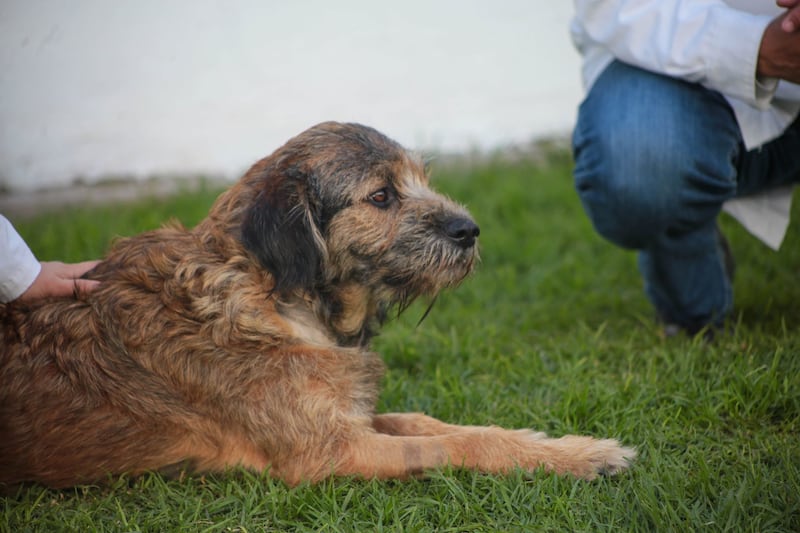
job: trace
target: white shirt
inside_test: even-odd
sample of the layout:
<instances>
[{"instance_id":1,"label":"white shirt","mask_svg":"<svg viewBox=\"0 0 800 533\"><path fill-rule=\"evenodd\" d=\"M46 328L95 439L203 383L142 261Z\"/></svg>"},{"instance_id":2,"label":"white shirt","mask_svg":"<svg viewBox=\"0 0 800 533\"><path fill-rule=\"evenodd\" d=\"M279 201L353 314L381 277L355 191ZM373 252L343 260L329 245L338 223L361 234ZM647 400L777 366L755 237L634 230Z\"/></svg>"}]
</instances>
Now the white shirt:
<instances>
[{"instance_id":1,"label":"white shirt","mask_svg":"<svg viewBox=\"0 0 800 533\"><path fill-rule=\"evenodd\" d=\"M24 293L32 284L40 272L41 265L24 241L11 224L4 216L0 215L0 302L5 303L12 301Z\"/></svg>"},{"instance_id":2,"label":"white shirt","mask_svg":"<svg viewBox=\"0 0 800 533\"><path fill-rule=\"evenodd\" d=\"M756 66L761 39L767 24L784 10L768 0L574 0L576 12L570 27L573 42L583 57L582 75L585 88L589 90L597 78L613 59L645 69L700 84L724 95L734 111L747 149L753 149L779 136L800 113L800 86L783 81L756 79ZM747 198L736 199L726 203L725 208L751 232L775 249L779 248L788 227L792 187L785 187Z\"/></svg>"}]
</instances>

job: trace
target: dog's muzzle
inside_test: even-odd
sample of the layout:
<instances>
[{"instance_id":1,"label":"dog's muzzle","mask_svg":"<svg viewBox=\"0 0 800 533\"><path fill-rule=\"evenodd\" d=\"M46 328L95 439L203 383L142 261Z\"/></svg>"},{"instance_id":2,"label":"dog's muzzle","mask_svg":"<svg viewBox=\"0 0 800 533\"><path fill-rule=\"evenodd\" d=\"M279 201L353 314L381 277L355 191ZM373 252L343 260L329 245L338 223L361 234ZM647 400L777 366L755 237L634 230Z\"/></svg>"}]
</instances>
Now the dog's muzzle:
<instances>
[{"instance_id":1,"label":"dog's muzzle","mask_svg":"<svg viewBox=\"0 0 800 533\"><path fill-rule=\"evenodd\" d=\"M448 239L464 249L470 248L475 245L476 238L480 235L480 230L476 223L470 219L465 217L454 217L444 222L443 227L444 232Z\"/></svg>"}]
</instances>

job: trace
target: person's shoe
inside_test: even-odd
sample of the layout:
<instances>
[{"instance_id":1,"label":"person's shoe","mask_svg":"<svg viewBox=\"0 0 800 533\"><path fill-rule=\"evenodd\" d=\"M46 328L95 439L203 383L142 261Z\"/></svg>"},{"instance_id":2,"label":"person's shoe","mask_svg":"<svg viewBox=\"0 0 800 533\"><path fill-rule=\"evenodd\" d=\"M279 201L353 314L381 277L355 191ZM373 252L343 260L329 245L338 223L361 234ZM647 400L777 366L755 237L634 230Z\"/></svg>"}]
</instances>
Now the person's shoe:
<instances>
[{"instance_id":1,"label":"person's shoe","mask_svg":"<svg viewBox=\"0 0 800 533\"><path fill-rule=\"evenodd\" d=\"M661 324L660 330L662 338L672 338L677 336L683 333L684 329L677 324L665 322L660 316L657 317L657 321Z\"/></svg>"},{"instance_id":2,"label":"person's shoe","mask_svg":"<svg viewBox=\"0 0 800 533\"><path fill-rule=\"evenodd\" d=\"M659 316L656 320L661 323L661 337L667 339L683 334L691 338L701 336L704 341L711 343L718 337L728 331L724 324L705 324L701 326L689 327L683 326L665 321Z\"/></svg>"}]
</instances>

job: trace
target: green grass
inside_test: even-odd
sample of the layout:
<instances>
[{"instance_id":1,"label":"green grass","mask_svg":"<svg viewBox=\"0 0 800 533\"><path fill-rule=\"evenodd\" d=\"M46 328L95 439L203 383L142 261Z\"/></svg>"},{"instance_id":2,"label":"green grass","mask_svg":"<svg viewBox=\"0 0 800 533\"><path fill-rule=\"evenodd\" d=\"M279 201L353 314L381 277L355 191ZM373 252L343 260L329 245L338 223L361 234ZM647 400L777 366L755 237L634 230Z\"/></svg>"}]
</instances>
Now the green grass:
<instances>
[{"instance_id":1,"label":"green grass","mask_svg":"<svg viewBox=\"0 0 800 533\"><path fill-rule=\"evenodd\" d=\"M156 475L114 481L110 486L54 491L32 486L0 501L0 531L446 531L799 531L800 521L800 234L795 223L780 253L772 253L729 219L721 220L738 260L736 331L711 345L687 338L662 339L642 290L634 255L609 245L594 233L572 188L569 156L557 151L543 159L508 162L499 158L467 167L434 167L434 186L469 206L481 226L482 261L475 275L457 290L441 295L429 317L417 328L425 306L420 302L387 326L373 344L390 366L378 410L419 410L456 423L533 427L556 436L571 433L612 436L638 448L640 456L631 470L617 477L585 482L538 472L500 477L448 470L424 480L386 482L340 479L291 489L263 475L241 472L166 481ZM114 237L153 228L174 216L190 227L204 216L217 191L201 191L162 201L45 215L16 224L41 259L81 260L100 256Z\"/></svg>"}]
</instances>

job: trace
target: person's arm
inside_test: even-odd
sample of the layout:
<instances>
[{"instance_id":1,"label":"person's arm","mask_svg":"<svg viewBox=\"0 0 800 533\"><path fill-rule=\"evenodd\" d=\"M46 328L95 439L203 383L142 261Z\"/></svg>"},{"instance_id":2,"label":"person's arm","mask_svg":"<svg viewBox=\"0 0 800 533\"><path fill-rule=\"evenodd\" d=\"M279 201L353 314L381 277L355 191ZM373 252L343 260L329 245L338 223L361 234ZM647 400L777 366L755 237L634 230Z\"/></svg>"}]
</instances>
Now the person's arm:
<instances>
[{"instance_id":1,"label":"person's arm","mask_svg":"<svg viewBox=\"0 0 800 533\"><path fill-rule=\"evenodd\" d=\"M766 105L775 88L757 83L756 77L761 37L773 16L752 14L732 8L720 0L680 0L666 2L662 0L575 0L576 18L588 39L607 50L619 60L638 67L700 84L722 93L756 105Z\"/></svg>"},{"instance_id":2,"label":"person's arm","mask_svg":"<svg viewBox=\"0 0 800 533\"><path fill-rule=\"evenodd\" d=\"M98 285L97 281L77 279L96 265L99 261L91 261L74 264L67 264L59 262L39 262L21 237L6 218L0 215L0 302L7 303L15 300L26 301L52 296L69 296L77 292L88 292Z\"/></svg>"}]
</instances>

